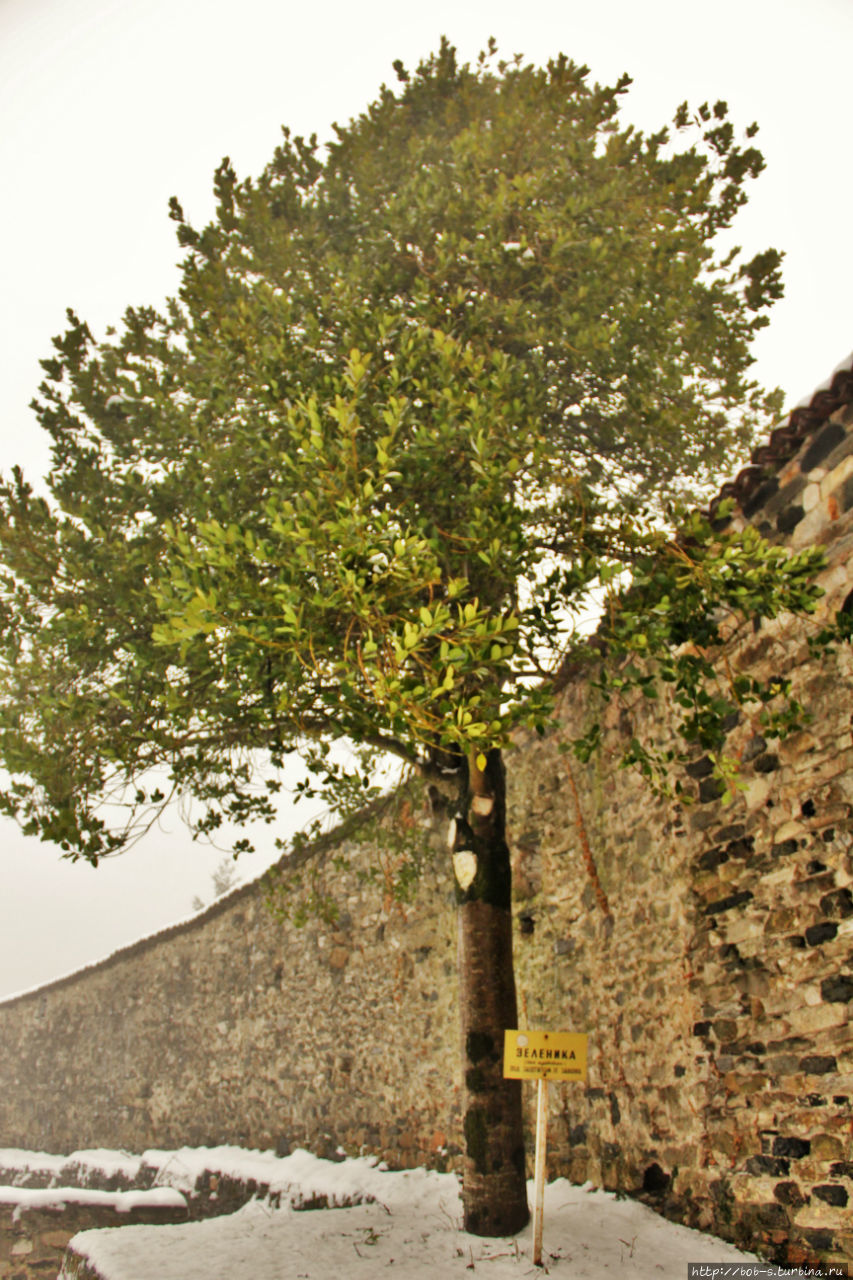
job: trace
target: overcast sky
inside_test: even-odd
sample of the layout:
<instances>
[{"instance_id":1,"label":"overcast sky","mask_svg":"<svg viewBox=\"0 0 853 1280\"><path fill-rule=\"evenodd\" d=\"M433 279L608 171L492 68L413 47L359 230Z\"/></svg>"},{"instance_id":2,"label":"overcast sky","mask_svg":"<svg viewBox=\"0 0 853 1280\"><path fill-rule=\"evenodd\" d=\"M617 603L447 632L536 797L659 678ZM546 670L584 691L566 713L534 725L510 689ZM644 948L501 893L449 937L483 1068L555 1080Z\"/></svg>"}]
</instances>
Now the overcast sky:
<instances>
[{"instance_id":1,"label":"overcast sky","mask_svg":"<svg viewBox=\"0 0 853 1280\"><path fill-rule=\"evenodd\" d=\"M720 0L692 6L681 0L455 0L414 5L368 0L355 4L277 0L0 0L0 243L0 423L3 472L19 461L34 476L47 462L39 430L27 406L39 383L39 366L71 305L99 336L131 304L157 304L176 287L178 251L166 204L174 193L195 225L212 212L211 175L226 153L240 174L257 173L273 153L281 125L322 138L368 104L383 81L394 82L393 59L413 66L446 35L472 60L493 34L504 54L521 52L538 63L562 51L606 82L627 71L636 81L623 111L627 120L649 130L668 122L680 101L728 100L736 124L760 123L758 142L769 162L738 225L738 240L750 254L771 245L785 252L786 295L756 347L758 377L783 388L789 406L808 395L852 348L853 263L848 249L853 186L849 157L850 107L849 58L853 42L852 0ZM64 973L188 912L193 894L209 895L210 873L222 855L188 843L176 814L168 831L154 831L143 846L99 869L62 863L56 850L22 838L12 824L0 827L0 996ZM268 860L259 855L238 865L244 879L260 873Z\"/></svg>"}]
</instances>

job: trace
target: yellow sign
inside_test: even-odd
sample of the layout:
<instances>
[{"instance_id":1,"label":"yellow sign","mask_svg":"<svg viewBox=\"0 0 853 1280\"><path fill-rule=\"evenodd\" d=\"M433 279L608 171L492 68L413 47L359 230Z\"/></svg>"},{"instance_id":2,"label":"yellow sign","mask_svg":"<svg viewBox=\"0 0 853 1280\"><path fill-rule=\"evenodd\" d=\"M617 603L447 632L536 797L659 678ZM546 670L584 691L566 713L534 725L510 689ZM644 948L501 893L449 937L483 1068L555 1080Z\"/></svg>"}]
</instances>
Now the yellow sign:
<instances>
[{"instance_id":1,"label":"yellow sign","mask_svg":"<svg viewBox=\"0 0 853 1280\"><path fill-rule=\"evenodd\" d=\"M587 1035L575 1033L507 1030L505 1034L503 1074L505 1078L566 1080L585 1081L587 1074Z\"/></svg>"}]
</instances>

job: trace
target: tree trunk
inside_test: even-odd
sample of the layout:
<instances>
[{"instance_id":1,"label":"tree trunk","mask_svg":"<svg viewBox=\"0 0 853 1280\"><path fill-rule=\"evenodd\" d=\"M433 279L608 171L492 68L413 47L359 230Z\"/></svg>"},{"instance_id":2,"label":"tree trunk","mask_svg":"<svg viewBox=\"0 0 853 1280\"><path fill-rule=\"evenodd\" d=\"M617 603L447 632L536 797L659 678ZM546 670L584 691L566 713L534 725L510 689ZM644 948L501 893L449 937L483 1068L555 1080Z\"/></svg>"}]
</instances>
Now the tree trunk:
<instances>
[{"instance_id":1,"label":"tree trunk","mask_svg":"<svg viewBox=\"0 0 853 1280\"><path fill-rule=\"evenodd\" d=\"M460 812L451 826L450 842L457 890L461 1027L464 1076L464 1134L466 1147L462 1191L465 1230L481 1236L505 1236L521 1230L528 1220L521 1090L521 1081L503 1079L503 1031L517 1027L517 1007L512 953L511 868L505 832L505 778L500 751L490 752L484 772L478 769L474 753L468 765L467 817Z\"/></svg>"}]
</instances>

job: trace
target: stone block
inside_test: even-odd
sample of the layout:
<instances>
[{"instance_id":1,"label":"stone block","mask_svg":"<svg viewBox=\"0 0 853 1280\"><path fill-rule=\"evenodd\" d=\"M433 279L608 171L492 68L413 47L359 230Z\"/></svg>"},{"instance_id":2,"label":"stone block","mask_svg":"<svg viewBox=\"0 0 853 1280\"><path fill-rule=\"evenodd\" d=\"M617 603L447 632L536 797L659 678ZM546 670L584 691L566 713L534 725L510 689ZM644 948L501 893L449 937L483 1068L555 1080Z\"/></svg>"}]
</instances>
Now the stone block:
<instances>
[{"instance_id":1,"label":"stone block","mask_svg":"<svg viewBox=\"0 0 853 1280\"><path fill-rule=\"evenodd\" d=\"M807 476L829 459L835 450L843 446L847 434L843 425L833 416L814 434L800 458L799 463L801 473Z\"/></svg>"},{"instance_id":2,"label":"stone block","mask_svg":"<svg viewBox=\"0 0 853 1280\"><path fill-rule=\"evenodd\" d=\"M743 941L760 938L763 934L764 928L764 920L740 918L719 925L719 931L728 944L737 944Z\"/></svg>"},{"instance_id":3,"label":"stone block","mask_svg":"<svg viewBox=\"0 0 853 1280\"><path fill-rule=\"evenodd\" d=\"M799 1159L811 1153L811 1141L797 1136L778 1136L773 1139L772 1149L774 1155Z\"/></svg>"},{"instance_id":4,"label":"stone block","mask_svg":"<svg viewBox=\"0 0 853 1280\"><path fill-rule=\"evenodd\" d=\"M724 1081L727 1090L736 1097L740 1096L749 1097L766 1089L770 1083L769 1077L762 1073L743 1073L736 1071L732 1071L726 1074Z\"/></svg>"},{"instance_id":5,"label":"stone block","mask_svg":"<svg viewBox=\"0 0 853 1280\"><path fill-rule=\"evenodd\" d=\"M803 730L780 740L776 749L781 761L786 764L801 764L805 756L815 751L819 744L818 740L813 733L807 730ZM808 779L808 772L805 773Z\"/></svg>"},{"instance_id":6,"label":"stone block","mask_svg":"<svg viewBox=\"0 0 853 1280\"><path fill-rule=\"evenodd\" d=\"M853 975L838 974L826 979L821 985L821 992L824 1000L834 1003L844 1004L853 1000Z\"/></svg>"},{"instance_id":7,"label":"stone block","mask_svg":"<svg viewBox=\"0 0 853 1280\"><path fill-rule=\"evenodd\" d=\"M791 533L790 544L796 550L812 544L818 540L820 534L829 521L829 513L825 508L825 504L819 503L798 523Z\"/></svg>"},{"instance_id":8,"label":"stone block","mask_svg":"<svg viewBox=\"0 0 853 1280\"><path fill-rule=\"evenodd\" d=\"M849 1199L849 1194L846 1188L840 1184L834 1183L812 1185L812 1194L815 1198L831 1206L843 1208L847 1206Z\"/></svg>"},{"instance_id":9,"label":"stone block","mask_svg":"<svg viewBox=\"0 0 853 1280\"><path fill-rule=\"evenodd\" d=\"M853 457L849 454L830 468L821 480L819 485L821 498L826 499L853 474Z\"/></svg>"},{"instance_id":10,"label":"stone block","mask_svg":"<svg viewBox=\"0 0 853 1280\"><path fill-rule=\"evenodd\" d=\"M806 928L804 934L807 944L812 947L817 947L835 938L838 932L838 925L832 921L822 921Z\"/></svg>"},{"instance_id":11,"label":"stone block","mask_svg":"<svg viewBox=\"0 0 853 1280\"><path fill-rule=\"evenodd\" d=\"M851 1217L844 1207L832 1205L813 1199L812 1201L798 1210L795 1214L793 1219L795 1226L801 1230L832 1230L849 1227Z\"/></svg>"},{"instance_id":12,"label":"stone block","mask_svg":"<svg viewBox=\"0 0 853 1280\"><path fill-rule=\"evenodd\" d=\"M790 1170L790 1162L785 1158L763 1155L756 1155L749 1158L746 1163L746 1170L755 1177L775 1178L787 1176ZM754 1194L754 1189L750 1186L742 1186L743 1196L748 1198Z\"/></svg>"},{"instance_id":13,"label":"stone block","mask_svg":"<svg viewBox=\"0 0 853 1280\"><path fill-rule=\"evenodd\" d=\"M845 1024L848 1020L846 1006L841 1004L824 1004L819 1006L805 1007L793 1011L788 1015L787 1020L790 1031L796 1034L804 1034L809 1035L833 1027Z\"/></svg>"},{"instance_id":14,"label":"stone block","mask_svg":"<svg viewBox=\"0 0 853 1280\"><path fill-rule=\"evenodd\" d=\"M807 484L801 495L801 504L804 511L807 514L814 510L818 505L821 499L821 489L819 484L814 482Z\"/></svg>"},{"instance_id":15,"label":"stone block","mask_svg":"<svg viewBox=\"0 0 853 1280\"><path fill-rule=\"evenodd\" d=\"M51 1249L64 1250L71 1236L71 1231L55 1229L43 1231L40 1236L40 1242L45 1246Z\"/></svg>"},{"instance_id":16,"label":"stone block","mask_svg":"<svg viewBox=\"0 0 853 1280\"><path fill-rule=\"evenodd\" d=\"M811 1156L818 1161L836 1161L842 1159L847 1153L847 1149L841 1139L830 1134L822 1133L811 1138Z\"/></svg>"},{"instance_id":17,"label":"stone block","mask_svg":"<svg viewBox=\"0 0 853 1280\"><path fill-rule=\"evenodd\" d=\"M752 812L763 808L770 793L771 786L766 777L758 777L750 780L742 793L744 802L748 811Z\"/></svg>"},{"instance_id":18,"label":"stone block","mask_svg":"<svg viewBox=\"0 0 853 1280\"><path fill-rule=\"evenodd\" d=\"M764 930L765 934L787 934L794 930L799 921L799 913L797 909L791 906L783 906L775 909L770 912L765 921Z\"/></svg>"},{"instance_id":19,"label":"stone block","mask_svg":"<svg viewBox=\"0 0 853 1280\"><path fill-rule=\"evenodd\" d=\"M807 829L803 823L797 820L790 820L785 822L775 829L773 836L773 842L774 846L784 843L791 840L799 840L808 834Z\"/></svg>"},{"instance_id":20,"label":"stone block","mask_svg":"<svg viewBox=\"0 0 853 1280\"><path fill-rule=\"evenodd\" d=\"M833 1055L811 1055L801 1059L799 1063L799 1069L806 1074L824 1074L837 1072L837 1058Z\"/></svg>"},{"instance_id":21,"label":"stone block","mask_svg":"<svg viewBox=\"0 0 853 1280\"><path fill-rule=\"evenodd\" d=\"M791 505L780 512L776 520L776 528L777 532L783 535L789 534L803 518L805 514L803 506L796 502Z\"/></svg>"},{"instance_id":22,"label":"stone block","mask_svg":"<svg viewBox=\"0 0 853 1280\"><path fill-rule=\"evenodd\" d=\"M803 1205L806 1201L806 1197L798 1183L791 1181L784 1181L777 1184L773 1189L773 1195L780 1203L796 1207Z\"/></svg>"}]
</instances>

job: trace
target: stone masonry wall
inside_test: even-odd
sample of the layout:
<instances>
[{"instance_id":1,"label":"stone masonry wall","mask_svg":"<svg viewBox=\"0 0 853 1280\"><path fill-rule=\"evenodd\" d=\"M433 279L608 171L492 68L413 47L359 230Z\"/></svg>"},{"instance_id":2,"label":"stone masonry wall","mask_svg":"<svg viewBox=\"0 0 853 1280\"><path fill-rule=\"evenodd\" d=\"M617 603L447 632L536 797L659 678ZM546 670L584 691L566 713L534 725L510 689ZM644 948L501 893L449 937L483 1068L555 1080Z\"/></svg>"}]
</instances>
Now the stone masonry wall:
<instances>
[{"instance_id":1,"label":"stone masonry wall","mask_svg":"<svg viewBox=\"0 0 853 1280\"><path fill-rule=\"evenodd\" d=\"M657 703L611 710L605 748L589 766L571 765L579 795L576 803L555 735L520 743L511 781L519 923L517 967L532 1024L588 1031L592 1039L589 1087L565 1089L554 1105L552 1172L646 1193L665 1212L788 1262L811 1257L853 1261L853 1035L849 1021L853 991L853 734L853 654L848 646L815 661L807 645L808 628L787 617L760 628L726 654L730 664L764 676L788 677L813 718L807 729L782 741L764 737L756 718L743 712L725 747L740 758L745 791L724 807L707 758L689 764L693 805L654 801L637 778L613 768L630 734L667 741L671 719ZM828 553L821 617L851 606L850 556L853 532L853 412L840 409L785 468L758 488L748 515L767 535L799 547L820 541ZM576 729L596 711L582 683L566 690L561 716ZM603 916L582 868L584 836L596 860L613 918Z\"/></svg>"},{"instance_id":2,"label":"stone masonry wall","mask_svg":"<svg viewBox=\"0 0 853 1280\"><path fill-rule=\"evenodd\" d=\"M427 873L420 888L416 920L385 900L381 886L358 879L358 865L328 877L342 916L333 927L314 920L301 929L275 919L260 884L236 892L191 923L155 936L72 978L0 1006L0 1145L58 1151L103 1146L128 1149L229 1143L285 1151L302 1144L324 1156L338 1148L379 1151L397 1166L432 1161L458 1126L454 1054L455 942L447 876ZM346 843L332 851L341 858L350 850Z\"/></svg>"},{"instance_id":3,"label":"stone masonry wall","mask_svg":"<svg viewBox=\"0 0 853 1280\"><path fill-rule=\"evenodd\" d=\"M755 631L727 656L730 663L790 678L814 719L797 737L774 741L746 711L731 732L727 750L740 756L746 790L731 804L722 805L706 759L689 765L693 805L656 800L638 777L615 768L626 736L635 732L669 740L672 718L657 702L610 712L604 749L590 765L567 767L558 729L545 738L520 738L508 761L516 904L516 957L523 1016L531 1025L590 1033L589 1083L551 1087L550 1173L643 1195L665 1213L781 1260L853 1260L853 1037L849 1021L853 993L853 655L849 647L813 660L803 626L785 618ZM367 867L393 856L380 837L378 851L342 840L323 882L342 913L334 926L313 920L300 930L273 917L258 884L239 891L188 924L147 940L76 976L0 1006L0 1145L67 1151L85 1146L152 1147L232 1142L247 1146L376 1152L395 1165L452 1165L461 1148L452 875L439 845L413 905L396 905ZM795 547L823 541L829 557L824 612L852 606L848 564L853 535L853 415L848 404L806 439L797 457L761 480L742 505L749 519ZM582 682L561 694L560 719L575 732L596 711ZM395 837L423 841L422 815L402 798L385 819ZM603 916L582 862L585 842L595 859L612 911Z\"/></svg>"}]
</instances>

